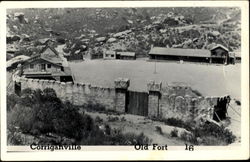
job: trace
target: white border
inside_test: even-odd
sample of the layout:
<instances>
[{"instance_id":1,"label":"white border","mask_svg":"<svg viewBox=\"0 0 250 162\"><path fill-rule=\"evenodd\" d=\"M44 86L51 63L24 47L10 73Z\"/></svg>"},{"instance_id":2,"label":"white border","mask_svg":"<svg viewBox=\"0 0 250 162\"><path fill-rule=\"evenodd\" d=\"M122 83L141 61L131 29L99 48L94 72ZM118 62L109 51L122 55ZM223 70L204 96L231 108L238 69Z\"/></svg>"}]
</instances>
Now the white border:
<instances>
[{"instance_id":1,"label":"white border","mask_svg":"<svg viewBox=\"0 0 250 162\"><path fill-rule=\"evenodd\" d=\"M248 159L249 157L249 30L249 20L248 16L249 14L248 1L104 1L84 1L80 2L78 1L68 2L70 1L62 2L43 1L41 2L1 2L0 27L1 32L0 41L1 52L0 56L1 64L1 78L0 82L1 92L1 157L2 160L165 160L199 160L201 159L214 160ZM6 9L15 8L59 8L102 7L199 7L241 7L242 22L242 32L241 34L242 38L241 43L242 47L241 80L242 117L241 122L241 146L230 146L208 147L196 146L193 152L184 150L185 146L182 147L178 146L169 146L169 151L135 151L133 147L125 146L97 146L99 151L90 151L95 147L82 147L82 151L44 152L7 152L6 141L6 71L6 42Z\"/></svg>"}]
</instances>

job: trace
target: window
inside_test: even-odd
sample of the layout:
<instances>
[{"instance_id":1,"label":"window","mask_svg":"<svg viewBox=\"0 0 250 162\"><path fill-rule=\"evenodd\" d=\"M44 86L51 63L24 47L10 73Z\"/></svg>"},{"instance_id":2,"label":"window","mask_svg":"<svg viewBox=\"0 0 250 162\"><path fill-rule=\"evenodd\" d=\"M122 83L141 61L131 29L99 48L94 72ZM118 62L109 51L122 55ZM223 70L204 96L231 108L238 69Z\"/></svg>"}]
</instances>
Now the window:
<instances>
[{"instance_id":1,"label":"window","mask_svg":"<svg viewBox=\"0 0 250 162\"><path fill-rule=\"evenodd\" d=\"M111 53L111 57L114 57L113 53L112 55Z\"/></svg>"},{"instance_id":2,"label":"window","mask_svg":"<svg viewBox=\"0 0 250 162\"><path fill-rule=\"evenodd\" d=\"M34 68L34 64L30 64L30 69L33 69Z\"/></svg>"},{"instance_id":3,"label":"window","mask_svg":"<svg viewBox=\"0 0 250 162\"><path fill-rule=\"evenodd\" d=\"M64 71L64 67L61 67L61 71Z\"/></svg>"},{"instance_id":4,"label":"window","mask_svg":"<svg viewBox=\"0 0 250 162\"><path fill-rule=\"evenodd\" d=\"M44 71L45 71L46 67L45 68L45 64L41 64L41 70Z\"/></svg>"},{"instance_id":5,"label":"window","mask_svg":"<svg viewBox=\"0 0 250 162\"><path fill-rule=\"evenodd\" d=\"M51 68L51 64L47 64L47 68Z\"/></svg>"}]
</instances>

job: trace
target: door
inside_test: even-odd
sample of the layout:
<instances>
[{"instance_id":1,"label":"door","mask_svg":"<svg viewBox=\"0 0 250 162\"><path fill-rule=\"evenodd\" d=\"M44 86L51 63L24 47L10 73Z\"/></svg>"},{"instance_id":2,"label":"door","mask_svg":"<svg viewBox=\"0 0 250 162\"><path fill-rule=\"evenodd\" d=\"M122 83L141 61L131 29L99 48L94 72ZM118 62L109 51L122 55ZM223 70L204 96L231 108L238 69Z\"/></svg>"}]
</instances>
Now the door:
<instances>
[{"instance_id":1,"label":"door","mask_svg":"<svg viewBox=\"0 0 250 162\"><path fill-rule=\"evenodd\" d=\"M126 110L125 111L130 114L145 116L148 116L148 93L146 92L140 92L128 91L127 94L126 106Z\"/></svg>"}]
</instances>

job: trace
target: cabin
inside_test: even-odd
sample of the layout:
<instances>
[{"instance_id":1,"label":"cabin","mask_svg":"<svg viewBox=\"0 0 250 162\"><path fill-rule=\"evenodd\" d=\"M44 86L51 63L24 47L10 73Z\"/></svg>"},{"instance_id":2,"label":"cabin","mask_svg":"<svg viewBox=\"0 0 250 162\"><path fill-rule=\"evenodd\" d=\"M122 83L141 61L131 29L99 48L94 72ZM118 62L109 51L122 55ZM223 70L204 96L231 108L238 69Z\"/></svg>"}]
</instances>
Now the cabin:
<instances>
[{"instance_id":1,"label":"cabin","mask_svg":"<svg viewBox=\"0 0 250 162\"><path fill-rule=\"evenodd\" d=\"M234 51L233 54L234 52L235 59L235 63L241 63L241 52L239 51Z\"/></svg>"},{"instance_id":2,"label":"cabin","mask_svg":"<svg viewBox=\"0 0 250 162\"><path fill-rule=\"evenodd\" d=\"M103 58L106 59L117 59L116 55L116 51L112 51L108 50L110 51L105 51L103 54Z\"/></svg>"},{"instance_id":3,"label":"cabin","mask_svg":"<svg viewBox=\"0 0 250 162\"><path fill-rule=\"evenodd\" d=\"M63 82L67 82L69 81L73 82L73 79L70 68L69 68L67 60L52 47L48 45L40 51L40 53L33 56L24 62L22 66L21 67L21 75L27 78L39 79L54 80Z\"/></svg>"},{"instance_id":4,"label":"cabin","mask_svg":"<svg viewBox=\"0 0 250 162\"><path fill-rule=\"evenodd\" d=\"M229 50L227 48L222 45L219 44L210 49L211 55L211 62L214 63L220 63L229 64L230 60L229 55Z\"/></svg>"},{"instance_id":5,"label":"cabin","mask_svg":"<svg viewBox=\"0 0 250 162\"><path fill-rule=\"evenodd\" d=\"M135 52L117 52L116 57L120 59L127 60L135 60L136 58Z\"/></svg>"},{"instance_id":6,"label":"cabin","mask_svg":"<svg viewBox=\"0 0 250 162\"><path fill-rule=\"evenodd\" d=\"M106 59L114 59L129 60L134 60L136 59L136 55L135 52L119 52L108 50L110 51L105 51L103 55L103 58Z\"/></svg>"},{"instance_id":7,"label":"cabin","mask_svg":"<svg viewBox=\"0 0 250 162\"><path fill-rule=\"evenodd\" d=\"M182 61L199 62L214 63L225 64L229 64L230 62L229 52L227 48L221 45L216 45L218 46L215 46L209 50L203 49L190 49L174 48L156 47L152 47L149 53L149 59L152 60L163 60ZM231 57L231 61L232 63L232 59Z\"/></svg>"}]
</instances>

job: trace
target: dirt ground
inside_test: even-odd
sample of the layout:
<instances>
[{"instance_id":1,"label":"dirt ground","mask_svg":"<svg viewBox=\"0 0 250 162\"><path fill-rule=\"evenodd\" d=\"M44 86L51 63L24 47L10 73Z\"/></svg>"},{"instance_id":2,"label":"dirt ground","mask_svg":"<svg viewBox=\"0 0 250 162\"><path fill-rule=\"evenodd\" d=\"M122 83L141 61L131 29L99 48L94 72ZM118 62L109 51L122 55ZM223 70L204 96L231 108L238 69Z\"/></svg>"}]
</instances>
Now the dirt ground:
<instances>
[{"instance_id":1,"label":"dirt ground","mask_svg":"<svg viewBox=\"0 0 250 162\"><path fill-rule=\"evenodd\" d=\"M165 85L168 83L176 82L180 82L185 83L191 86L194 90L198 90L203 96L220 96L228 94L235 98L239 100L241 99L241 64L222 66L224 65L214 65L193 63L185 62L182 64L175 62L150 62L143 60L88 60L81 62L71 62L69 63L76 80L76 82L89 83L106 87L114 87L114 80L120 77L129 78L130 80L130 85L129 89L134 90L143 91L147 91L147 83L151 80L160 81ZM156 74L154 72L156 66Z\"/></svg>"},{"instance_id":2,"label":"dirt ground","mask_svg":"<svg viewBox=\"0 0 250 162\"><path fill-rule=\"evenodd\" d=\"M72 71L75 76L76 82L89 83L106 87L114 87L114 79L121 77L130 78L130 85L129 89L140 91L147 91L147 87L146 84L151 80L162 81L163 85L173 82L181 82L190 85L192 89L197 90L204 96L220 96L228 94L231 96L232 100L228 109L228 115L231 119L231 123L228 127L237 137L235 144L239 144L241 135L241 107L235 103L235 99L241 101L241 64L231 65L223 66L225 65L214 65L194 63L185 62L181 64L177 62L151 62L141 59L143 60L88 60L81 62L70 62L70 66ZM156 122L152 122L146 124L142 121L143 117L127 115L126 118L132 118L126 121L132 121L137 123L133 124L126 122L115 122L110 124L114 127L123 126L125 131L133 130L138 132L142 131L149 136L153 138L154 142L165 142L174 145L183 145L183 141L182 141L167 137L163 137L154 131ZM155 69L157 73L154 73Z\"/></svg>"},{"instance_id":3,"label":"dirt ground","mask_svg":"<svg viewBox=\"0 0 250 162\"><path fill-rule=\"evenodd\" d=\"M151 119L146 118L142 116L133 115L129 114L115 115L108 115L103 113L93 112L87 112L85 113L89 115L94 119L98 116L102 119L103 119L103 123L109 124L112 129L116 128L117 129L121 129L123 133L131 133L140 134L142 131L148 138L152 139L152 143L163 145L167 144L169 146L182 146L186 144L189 144L189 142L184 141L179 138L170 136L171 131L175 128L178 130L183 130L182 128L178 128L171 126L165 125L164 123L156 121L152 121ZM114 117L118 117L119 119L115 121L109 121L108 116ZM163 135L156 131L156 126L162 127L161 128L163 132Z\"/></svg>"}]
</instances>

